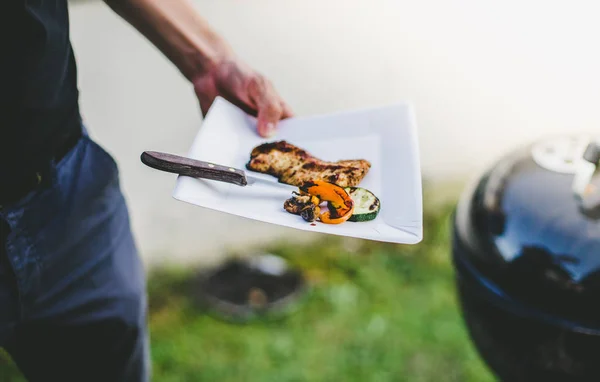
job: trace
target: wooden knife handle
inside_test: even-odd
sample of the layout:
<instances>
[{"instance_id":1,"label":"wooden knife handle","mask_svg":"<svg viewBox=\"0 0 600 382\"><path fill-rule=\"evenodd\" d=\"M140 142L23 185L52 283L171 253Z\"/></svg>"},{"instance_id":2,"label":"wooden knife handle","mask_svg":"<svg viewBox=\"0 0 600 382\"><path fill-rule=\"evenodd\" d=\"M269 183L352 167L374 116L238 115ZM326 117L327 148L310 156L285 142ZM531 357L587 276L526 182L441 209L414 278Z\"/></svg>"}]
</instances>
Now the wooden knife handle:
<instances>
[{"instance_id":1,"label":"wooden knife handle","mask_svg":"<svg viewBox=\"0 0 600 382\"><path fill-rule=\"evenodd\" d=\"M196 178L200 178L214 180L244 186L248 184L244 171L230 167L192 159L171 154L152 151L144 151L141 156L141 161L148 166L158 170Z\"/></svg>"}]
</instances>

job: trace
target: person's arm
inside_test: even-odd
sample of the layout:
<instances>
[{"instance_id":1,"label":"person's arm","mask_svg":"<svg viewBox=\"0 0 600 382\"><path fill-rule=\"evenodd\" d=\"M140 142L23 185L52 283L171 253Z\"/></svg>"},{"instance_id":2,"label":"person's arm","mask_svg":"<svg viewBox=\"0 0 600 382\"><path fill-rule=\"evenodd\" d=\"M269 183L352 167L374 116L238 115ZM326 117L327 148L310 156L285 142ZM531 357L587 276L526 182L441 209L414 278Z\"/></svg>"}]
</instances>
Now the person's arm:
<instances>
[{"instance_id":1,"label":"person's arm","mask_svg":"<svg viewBox=\"0 0 600 382\"><path fill-rule=\"evenodd\" d=\"M257 127L260 135L267 136L274 132L277 121L293 114L268 80L259 73L251 69L237 58L231 48L209 25L198 13L189 0L104 0L112 9L141 33L167 57L193 85L204 115L217 95L221 95L247 112L257 116Z\"/></svg>"}]
</instances>

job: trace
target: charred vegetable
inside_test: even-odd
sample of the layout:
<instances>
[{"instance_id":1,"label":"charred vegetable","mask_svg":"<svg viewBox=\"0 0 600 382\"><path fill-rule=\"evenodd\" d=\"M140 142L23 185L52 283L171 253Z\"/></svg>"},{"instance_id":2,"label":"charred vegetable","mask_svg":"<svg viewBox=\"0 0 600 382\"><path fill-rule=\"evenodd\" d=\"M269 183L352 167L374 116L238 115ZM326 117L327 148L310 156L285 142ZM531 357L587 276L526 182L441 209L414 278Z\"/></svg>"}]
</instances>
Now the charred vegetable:
<instances>
[{"instance_id":1,"label":"charred vegetable","mask_svg":"<svg viewBox=\"0 0 600 382\"><path fill-rule=\"evenodd\" d=\"M319 207L320 201L318 197L300 193L296 193L293 197L285 201L284 205L284 209L290 213L302 216L306 220L310 222L314 221L321 211Z\"/></svg>"},{"instance_id":2,"label":"charred vegetable","mask_svg":"<svg viewBox=\"0 0 600 382\"><path fill-rule=\"evenodd\" d=\"M348 193L341 187L325 181L318 180L316 181L305 182L300 188L301 191L310 195L315 196L321 201L326 201L327 203L328 211L322 213L319 217L320 221L327 224L339 224L345 222L351 217L354 210L354 202Z\"/></svg>"},{"instance_id":3,"label":"charred vegetable","mask_svg":"<svg viewBox=\"0 0 600 382\"><path fill-rule=\"evenodd\" d=\"M364 222L374 220L377 216L381 208L381 202L371 191L358 187L347 187L345 190L353 200L355 205L353 215L347 220L355 222Z\"/></svg>"},{"instance_id":4,"label":"charred vegetable","mask_svg":"<svg viewBox=\"0 0 600 382\"><path fill-rule=\"evenodd\" d=\"M300 213L301 217L306 221L308 222L312 222L316 221L319 217L320 213L320 208L318 205L310 204L305 207L304 207Z\"/></svg>"}]
</instances>

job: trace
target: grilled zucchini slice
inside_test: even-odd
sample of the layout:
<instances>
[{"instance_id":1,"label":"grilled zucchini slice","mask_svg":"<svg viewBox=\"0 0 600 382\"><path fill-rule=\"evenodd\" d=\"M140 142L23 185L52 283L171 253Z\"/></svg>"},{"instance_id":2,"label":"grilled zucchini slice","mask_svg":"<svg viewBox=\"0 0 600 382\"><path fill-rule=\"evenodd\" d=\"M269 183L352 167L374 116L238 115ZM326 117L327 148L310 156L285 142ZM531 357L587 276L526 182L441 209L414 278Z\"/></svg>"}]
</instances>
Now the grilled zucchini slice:
<instances>
[{"instance_id":1,"label":"grilled zucchini slice","mask_svg":"<svg viewBox=\"0 0 600 382\"><path fill-rule=\"evenodd\" d=\"M381 207L381 202L373 193L366 189L358 187L346 187L345 190L350 196L354 202L354 211L352 216L347 220L355 222L364 222L374 220L380 211Z\"/></svg>"}]
</instances>

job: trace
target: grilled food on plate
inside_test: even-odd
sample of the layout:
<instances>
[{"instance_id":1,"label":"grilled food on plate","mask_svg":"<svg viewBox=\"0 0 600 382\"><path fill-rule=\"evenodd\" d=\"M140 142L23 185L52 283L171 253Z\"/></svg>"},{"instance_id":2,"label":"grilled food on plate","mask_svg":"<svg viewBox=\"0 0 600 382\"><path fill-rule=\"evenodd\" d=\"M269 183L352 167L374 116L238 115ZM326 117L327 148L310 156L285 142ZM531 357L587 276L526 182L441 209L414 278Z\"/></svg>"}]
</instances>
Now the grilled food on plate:
<instances>
[{"instance_id":1,"label":"grilled food on plate","mask_svg":"<svg viewBox=\"0 0 600 382\"><path fill-rule=\"evenodd\" d=\"M333 222L341 223L345 221L358 222L365 222L373 220L377 217L381 208L381 201L371 191L358 187L348 187L341 190L334 185L330 185L323 182L320 188L321 190L326 189L334 190L342 200L352 199L353 208L350 215L344 217L343 221L335 221ZM312 188L313 195L303 192L303 189L312 190L304 186L300 188L300 193L296 193L290 198L284 202L284 209L291 214L300 215L305 221L312 222L318 220L322 221L320 203L328 199L320 199L319 196L314 195L316 188ZM328 209L336 209L329 201L327 204ZM331 219L324 222L331 223ZM337 212L338 216L341 213Z\"/></svg>"},{"instance_id":2,"label":"grilled food on plate","mask_svg":"<svg viewBox=\"0 0 600 382\"><path fill-rule=\"evenodd\" d=\"M350 187L357 186L366 175L371 167L371 163L363 159L349 160L342 160L335 162L329 162L318 159L306 151L285 141L278 141L259 145L252 150L250 160L246 166L248 170L267 174L277 177L280 182L300 187L304 182L321 180L336 184L341 187Z\"/></svg>"},{"instance_id":3,"label":"grilled food on plate","mask_svg":"<svg viewBox=\"0 0 600 382\"><path fill-rule=\"evenodd\" d=\"M295 193L295 195L284 203L284 209L290 213L299 215L305 220L311 222L317 220L326 224L339 224L345 222L352 216L354 208L354 202L347 192L341 187L325 181L318 180L316 181L306 181L299 189L301 193ZM322 201L327 203L327 210L322 212L319 205Z\"/></svg>"},{"instance_id":4,"label":"grilled food on plate","mask_svg":"<svg viewBox=\"0 0 600 382\"><path fill-rule=\"evenodd\" d=\"M278 141L260 145L254 148L251 153L250 160L246 166L248 170L267 174L277 177L280 182L296 186L300 189L293 193L292 197L284 202L284 210L292 214L300 216L309 223L317 221L327 224L340 224L347 221L362 222L374 220L377 216L381 208L379 199L371 192L358 186L371 167L371 163L363 159L349 160L342 160L335 162L327 162L313 156L306 151L285 141Z\"/></svg>"}]
</instances>

